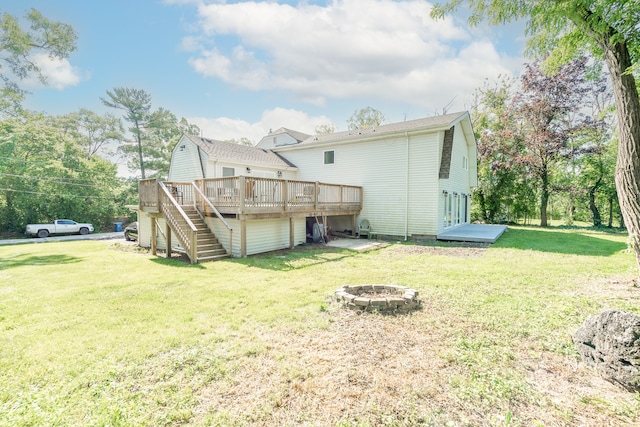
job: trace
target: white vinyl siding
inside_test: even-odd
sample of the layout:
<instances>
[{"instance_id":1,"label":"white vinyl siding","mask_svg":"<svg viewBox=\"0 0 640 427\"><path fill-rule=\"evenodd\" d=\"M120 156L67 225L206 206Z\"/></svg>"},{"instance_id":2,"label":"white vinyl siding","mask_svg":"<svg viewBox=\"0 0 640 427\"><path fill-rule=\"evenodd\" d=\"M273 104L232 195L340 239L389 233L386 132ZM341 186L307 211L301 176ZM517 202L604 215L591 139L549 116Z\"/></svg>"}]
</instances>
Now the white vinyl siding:
<instances>
[{"instance_id":1,"label":"white vinyl siding","mask_svg":"<svg viewBox=\"0 0 640 427\"><path fill-rule=\"evenodd\" d=\"M407 191L409 195L409 234L436 235L437 189L438 157L437 133L417 135L409 135L409 159L407 159L407 140L405 135L347 144L341 144L335 147L306 147L279 153L298 167L298 179L338 184L358 185L363 187L363 207L358 220L369 219L373 233L392 236L404 236L407 213ZM328 174L323 163L317 161L319 155L333 148L341 160L335 163ZM409 183L407 187L407 165L409 169Z\"/></svg>"},{"instance_id":2,"label":"white vinyl siding","mask_svg":"<svg viewBox=\"0 0 640 427\"><path fill-rule=\"evenodd\" d=\"M201 161L199 153L199 149L193 142L183 136L173 150L172 155L169 172L167 180L175 182L190 182L194 180L203 178Z\"/></svg>"},{"instance_id":3,"label":"white vinyl siding","mask_svg":"<svg viewBox=\"0 0 640 427\"><path fill-rule=\"evenodd\" d=\"M461 124L457 124L455 127L451 159L451 166L449 179L440 179L440 190L448 192L446 196L440 195L438 233L442 231L446 228L453 227L464 223L469 219L464 217L470 208L462 205L469 202L471 192L470 183L470 176L476 173L475 162L475 146L471 147L467 145Z\"/></svg>"},{"instance_id":4,"label":"white vinyl siding","mask_svg":"<svg viewBox=\"0 0 640 427\"><path fill-rule=\"evenodd\" d=\"M282 249L289 248L290 244L290 227L288 218L280 219L254 220L246 222L247 242L247 255L251 255L259 253ZM294 218L294 246L306 241L306 222L305 218ZM234 235L234 241L237 236Z\"/></svg>"}]
</instances>

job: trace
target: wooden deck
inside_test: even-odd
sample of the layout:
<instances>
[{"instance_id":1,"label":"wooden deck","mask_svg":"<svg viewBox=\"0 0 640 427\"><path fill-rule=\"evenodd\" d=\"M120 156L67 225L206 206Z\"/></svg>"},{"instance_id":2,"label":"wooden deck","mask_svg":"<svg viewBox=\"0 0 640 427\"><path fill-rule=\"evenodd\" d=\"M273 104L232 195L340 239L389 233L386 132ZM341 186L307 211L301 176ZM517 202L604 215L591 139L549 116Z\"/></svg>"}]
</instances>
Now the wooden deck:
<instances>
[{"instance_id":1,"label":"wooden deck","mask_svg":"<svg viewBox=\"0 0 640 427\"><path fill-rule=\"evenodd\" d=\"M437 240L450 241L474 242L483 243L494 243L507 229L507 225L475 224L465 224L443 232L437 235Z\"/></svg>"},{"instance_id":2,"label":"wooden deck","mask_svg":"<svg viewBox=\"0 0 640 427\"><path fill-rule=\"evenodd\" d=\"M241 177L218 178L199 180L193 183L179 182L163 182L179 205L194 205L206 215L214 215L208 204L198 198L198 194L202 192L221 214L244 219L252 219L301 216L357 215L362 208L362 187L313 182L239 176ZM158 212L158 182L154 178L139 182L140 209L146 212ZM194 185L200 190L195 190Z\"/></svg>"}]
</instances>

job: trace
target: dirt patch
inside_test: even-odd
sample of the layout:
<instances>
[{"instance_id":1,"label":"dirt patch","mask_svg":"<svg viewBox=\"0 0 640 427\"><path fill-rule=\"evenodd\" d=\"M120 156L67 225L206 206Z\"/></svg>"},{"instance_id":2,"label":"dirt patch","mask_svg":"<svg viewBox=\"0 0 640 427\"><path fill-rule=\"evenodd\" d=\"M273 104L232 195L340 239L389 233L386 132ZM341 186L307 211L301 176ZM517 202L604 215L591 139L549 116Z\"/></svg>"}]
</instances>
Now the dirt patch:
<instances>
[{"instance_id":1,"label":"dirt patch","mask_svg":"<svg viewBox=\"0 0 640 427\"><path fill-rule=\"evenodd\" d=\"M395 254L410 255L419 255L423 254L430 255L436 255L463 258L478 258L483 257L490 245L488 244L479 244L469 243L464 245L461 244L448 246L407 245L398 245L390 248L390 251Z\"/></svg>"},{"instance_id":2,"label":"dirt patch","mask_svg":"<svg viewBox=\"0 0 640 427\"><path fill-rule=\"evenodd\" d=\"M447 319L447 314L433 306L428 306L422 311L403 316L391 316L342 310L330 312L328 329L305 332L276 329L255 331L265 349L254 356L239 358L232 377L214 384L202 391L198 411L201 416L213 413L224 414L224 421L234 424L258 426L285 425L331 426L336 425L441 425L474 426L515 425L591 426L600 425L623 425L633 422L638 410L638 399L600 379L573 355L564 356L537 350L535 342L508 355L504 371L494 367L484 371L469 362L468 356L456 348L459 339L451 335L453 326L459 330L460 320ZM470 338L485 333L470 323L464 325Z\"/></svg>"}]
</instances>

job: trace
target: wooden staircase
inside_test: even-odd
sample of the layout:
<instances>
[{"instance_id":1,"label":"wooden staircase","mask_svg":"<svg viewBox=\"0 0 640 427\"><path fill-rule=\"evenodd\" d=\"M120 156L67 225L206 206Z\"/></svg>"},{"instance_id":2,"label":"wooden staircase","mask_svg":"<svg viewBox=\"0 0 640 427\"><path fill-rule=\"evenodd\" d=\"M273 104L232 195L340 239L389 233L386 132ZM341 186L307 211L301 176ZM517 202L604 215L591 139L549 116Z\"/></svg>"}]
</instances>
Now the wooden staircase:
<instances>
[{"instance_id":1,"label":"wooden staircase","mask_svg":"<svg viewBox=\"0 0 640 427\"><path fill-rule=\"evenodd\" d=\"M206 224L194 206L180 206L197 229L197 258L195 262L200 262L213 261L221 259L228 258L229 254ZM186 227L186 220L184 225Z\"/></svg>"}]
</instances>

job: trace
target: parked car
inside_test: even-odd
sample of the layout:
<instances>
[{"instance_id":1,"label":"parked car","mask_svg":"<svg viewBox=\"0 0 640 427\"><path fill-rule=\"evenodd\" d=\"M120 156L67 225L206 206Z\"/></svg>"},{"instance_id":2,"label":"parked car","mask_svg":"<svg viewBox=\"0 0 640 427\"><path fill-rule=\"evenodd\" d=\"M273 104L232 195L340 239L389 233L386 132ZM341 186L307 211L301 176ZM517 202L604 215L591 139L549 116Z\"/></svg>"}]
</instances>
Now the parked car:
<instances>
[{"instance_id":1,"label":"parked car","mask_svg":"<svg viewBox=\"0 0 640 427\"><path fill-rule=\"evenodd\" d=\"M138 237L138 222L134 222L130 224L124 229L124 234L125 240L130 241L137 241Z\"/></svg>"},{"instance_id":2,"label":"parked car","mask_svg":"<svg viewBox=\"0 0 640 427\"><path fill-rule=\"evenodd\" d=\"M85 235L94 231L94 228L92 224L84 223L78 223L72 220L66 219L58 219L60 220L55 220L53 224L27 224L25 234L34 237L44 238L52 234L80 234Z\"/></svg>"}]
</instances>

